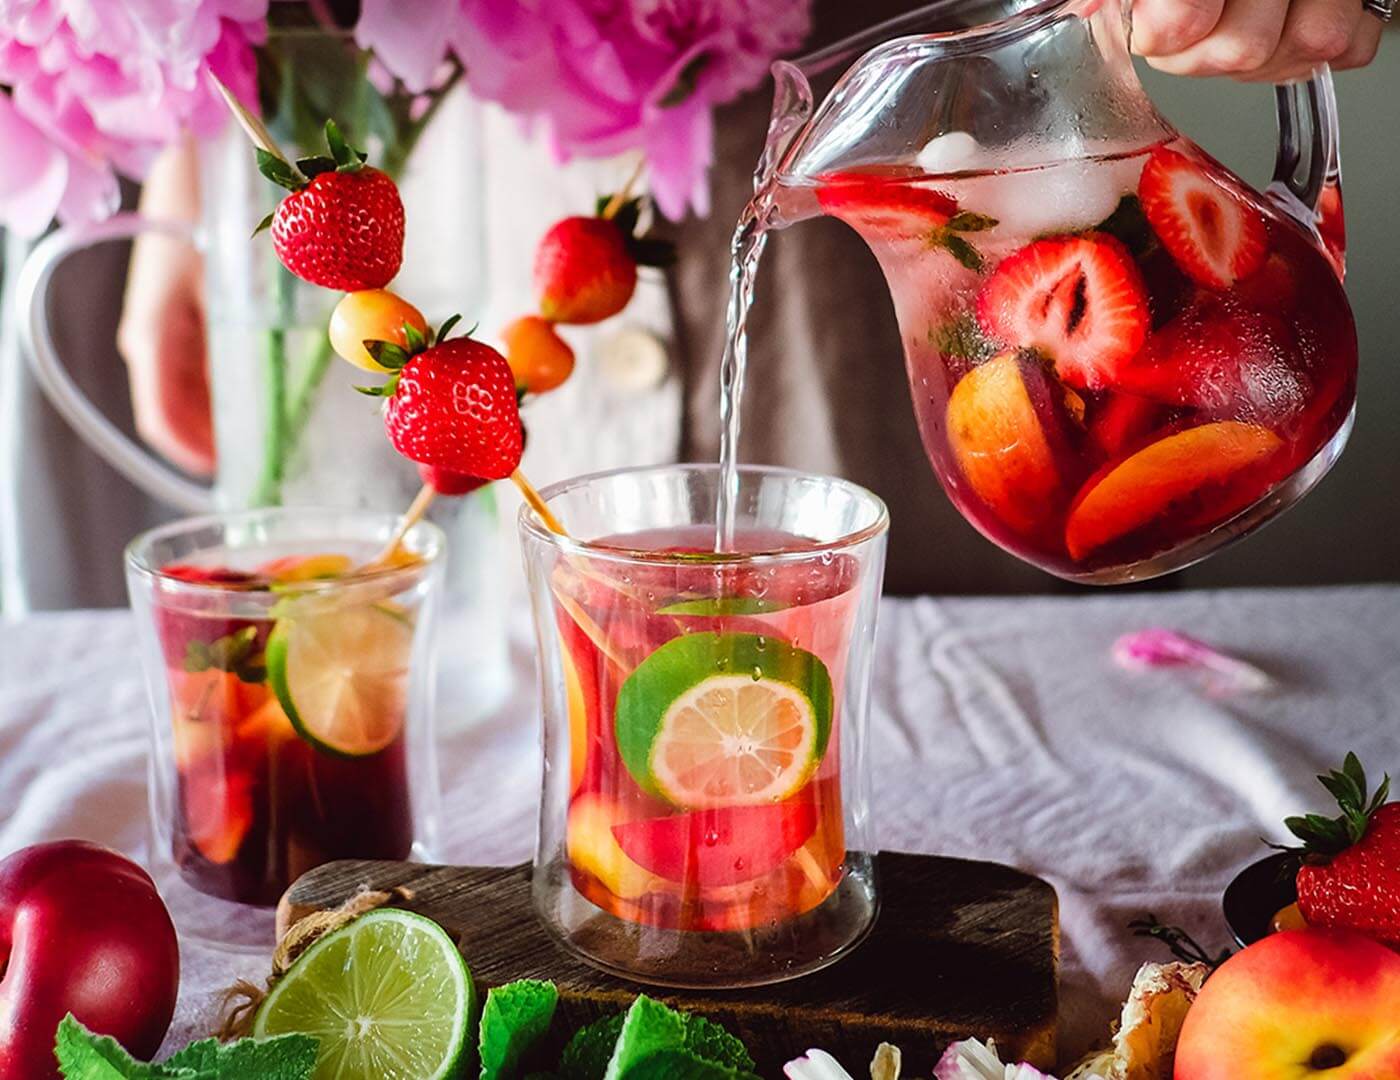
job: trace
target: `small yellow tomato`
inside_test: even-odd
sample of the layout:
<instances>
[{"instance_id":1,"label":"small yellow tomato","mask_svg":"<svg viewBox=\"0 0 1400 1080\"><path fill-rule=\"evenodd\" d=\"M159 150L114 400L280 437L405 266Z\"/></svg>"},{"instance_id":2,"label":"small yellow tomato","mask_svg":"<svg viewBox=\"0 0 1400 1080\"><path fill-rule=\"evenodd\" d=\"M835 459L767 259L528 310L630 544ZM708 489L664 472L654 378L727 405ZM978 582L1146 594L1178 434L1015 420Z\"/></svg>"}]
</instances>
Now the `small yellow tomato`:
<instances>
[{"instance_id":1,"label":"small yellow tomato","mask_svg":"<svg viewBox=\"0 0 1400 1080\"><path fill-rule=\"evenodd\" d=\"M365 348L364 341L387 341L403 346L407 345L404 329L405 322L426 336L428 323L415 307L393 293L383 289L372 289L347 293L332 312L328 331L331 344L337 354L354 365L373 372L385 372Z\"/></svg>"},{"instance_id":2,"label":"small yellow tomato","mask_svg":"<svg viewBox=\"0 0 1400 1080\"><path fill-rule=\"evenodd\" d=\"M507 326L502 333L506 356L517 383L530 393L545 393L558 387L569 378L575 363L574 353L550 322L538 316L531 315L519 318Z\"/></svg>"}]
</instances>

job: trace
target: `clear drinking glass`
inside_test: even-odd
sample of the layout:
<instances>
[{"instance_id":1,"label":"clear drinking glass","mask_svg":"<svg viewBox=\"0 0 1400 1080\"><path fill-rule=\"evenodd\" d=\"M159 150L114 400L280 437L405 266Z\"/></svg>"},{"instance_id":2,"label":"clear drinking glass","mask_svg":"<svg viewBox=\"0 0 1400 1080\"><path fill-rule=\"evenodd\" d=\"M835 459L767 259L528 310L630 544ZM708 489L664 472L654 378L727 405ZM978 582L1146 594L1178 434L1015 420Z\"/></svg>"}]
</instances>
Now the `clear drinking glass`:
<instances>
[{"instance_id":1,"label":"clear drinking glass","mask_svg":"<svg viewBox=\"0 0 1400 1080\"><path fill-rule=\"evenodd\" d=\"M554 485L542 494L570 535L552 534L528 508L520 520L539 647L544 727L544 788L532 893L543 922L568 948L600 968L631 979L683 988L752 985L788 980L832 963L860 943L878 909L865 747L869 686L888 519L881 501L846 481L774 469L740 469L733 544L716 554L716 506L721 474L717 466L679 465L598 474Z\"/></svg>"},{"instance_id":2,"label":"clear drinking glass","mask_svg":"<svg viewBox=\"0 0 1400 1080\"><path fill-rule=\"evenodd\" d=\"M438 781L433 738L434 641L445 537L436 527L422 522L410 530L391 566L366 573L352 570L377 557L398 521L391 514L298 509L258 511L187 519L149 531L131 542L126 553L127 578L152 709L152 749L149 768L153 870L182 935L227 946L266 948L272 932L272 907L296 876L337 858L421 859L433 845L438 815Z\"/></svg>"}]
</instances>

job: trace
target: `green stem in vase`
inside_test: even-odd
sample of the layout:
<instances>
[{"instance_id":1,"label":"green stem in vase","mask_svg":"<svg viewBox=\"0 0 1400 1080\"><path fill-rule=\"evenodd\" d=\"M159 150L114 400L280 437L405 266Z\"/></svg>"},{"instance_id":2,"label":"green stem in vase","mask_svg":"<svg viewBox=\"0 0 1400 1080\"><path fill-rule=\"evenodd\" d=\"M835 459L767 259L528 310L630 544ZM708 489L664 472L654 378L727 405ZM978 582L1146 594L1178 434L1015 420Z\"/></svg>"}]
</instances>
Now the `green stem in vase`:
<instances>
[{"instance_id":1,"label":"green stem in vase","mask_svg":"<svg viewBox=\"0 0 1400 1080\"><path fill-rule=\"evenodd\" d=\"M301 438L308 426L319 388L332 365L333 353L328 337L323 336L318 341L301 378L291 396L287 412L286 436L288 453L294 453L299 446Z\"/></svg>"},{"instance_id":2,"label":"green stem in vase","mask_svg":"<svg viewBox=\"0 0 1400 1080\"><path fill-rule=\"evenodd\" d=\"M257 506L281 505L288 445L287 378L287 329L292 321L294 278L277 263L274 270L274 287L277 301L274 325L265 332L264 368L265 414L262 467L252 503Z\"/></svg>"}]
</instances>

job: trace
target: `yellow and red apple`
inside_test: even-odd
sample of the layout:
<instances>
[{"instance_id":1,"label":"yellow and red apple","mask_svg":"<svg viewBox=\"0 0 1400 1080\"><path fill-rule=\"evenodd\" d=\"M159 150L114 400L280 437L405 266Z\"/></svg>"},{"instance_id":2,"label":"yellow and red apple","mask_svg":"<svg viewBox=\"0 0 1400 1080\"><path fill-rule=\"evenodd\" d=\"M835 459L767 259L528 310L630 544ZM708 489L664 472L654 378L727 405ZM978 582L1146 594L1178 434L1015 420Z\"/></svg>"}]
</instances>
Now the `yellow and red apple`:
<instances>
[{"instance_id":1,"label":"yellow and red apple","mask_svg":"<svg viewBox=\"0 0 1400 1080\"><path fill-rule=\"evenodd\" d=\"M1176 1051L1174 1080L1345 1080L1393 1080L1400 1077L1400 955L1373 940L1348 932L1308 929L1273 934L1232 957L1208 980L1186 1017Z\"/></svg>"}]
</instances>

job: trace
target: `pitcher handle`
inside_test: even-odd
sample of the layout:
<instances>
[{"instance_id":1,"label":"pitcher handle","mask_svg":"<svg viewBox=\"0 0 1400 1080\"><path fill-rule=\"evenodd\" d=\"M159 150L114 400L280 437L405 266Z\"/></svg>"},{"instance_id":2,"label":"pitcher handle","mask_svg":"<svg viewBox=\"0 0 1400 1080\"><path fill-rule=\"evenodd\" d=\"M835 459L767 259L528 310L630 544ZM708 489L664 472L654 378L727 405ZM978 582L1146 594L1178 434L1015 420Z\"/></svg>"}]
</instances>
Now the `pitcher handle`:
<instances>
[{"instance_id":1,"label":"pitcher handle","mask_svg":"<svg viewBox=\"0 0 1400 1080\"><path fill-rule=\"evenodd\" d=\"M1280 208L1316 234L1340 276L1344 273L1345 229L1342 208L1339 127L1331 69L1323 64L1308 79L1275 87L1279 142L1273 179L1267 193Z\"/></svg>"},{"instance_id":2,"label":"pitcher handle","mask_svg":"<svg viewBox=\"0 0 1400 1080\"><path fill-rule=\"evenodd\" d=\"M50 402L84 442L138 487L163 502L187 512L207 512L214 507L212 488L189 480L160 461L118 429L79 388L62 361L53 337L47 310L48 295L55 270L69 255L100 243L132 237L142 232L152 231L195 242L195 230L189 224L153 219L134 213L121 213L101 222L61 227L37 245L23 264L17 283L17 308L20 340L38 384Z\"/></svg>"}]
</instances>

